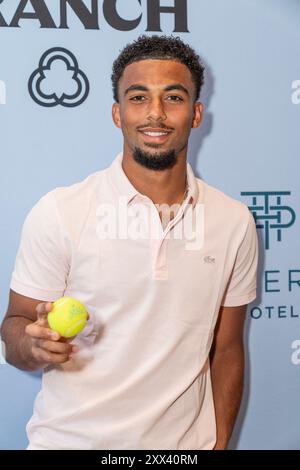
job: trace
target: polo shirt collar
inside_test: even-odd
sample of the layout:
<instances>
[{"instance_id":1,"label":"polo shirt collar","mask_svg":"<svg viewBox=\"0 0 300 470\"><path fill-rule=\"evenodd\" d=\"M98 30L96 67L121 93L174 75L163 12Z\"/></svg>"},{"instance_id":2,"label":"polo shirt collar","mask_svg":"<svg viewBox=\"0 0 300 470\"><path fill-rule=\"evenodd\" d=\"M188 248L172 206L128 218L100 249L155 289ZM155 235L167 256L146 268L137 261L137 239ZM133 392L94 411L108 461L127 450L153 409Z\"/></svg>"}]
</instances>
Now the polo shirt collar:
<instances>
[{"instance_id":1,"label":"polo shirt collar","mask_svg":"<svg viewBox=\"0 0 300 470\"><path fill-rule=\"evenodd\" d=\"M108 169L110 178L113 185L119 195L125 197L128 205L137 195L143 196L132 184L126 175L123 169L122 164L123 154L121 151L117 156L110 165ZM194 174L192 169L189 163L187 161L187 169L188 189L187 202L191 202L194 207L198 200L199 193L197 181Z\"/></svg>"}]
</instances>

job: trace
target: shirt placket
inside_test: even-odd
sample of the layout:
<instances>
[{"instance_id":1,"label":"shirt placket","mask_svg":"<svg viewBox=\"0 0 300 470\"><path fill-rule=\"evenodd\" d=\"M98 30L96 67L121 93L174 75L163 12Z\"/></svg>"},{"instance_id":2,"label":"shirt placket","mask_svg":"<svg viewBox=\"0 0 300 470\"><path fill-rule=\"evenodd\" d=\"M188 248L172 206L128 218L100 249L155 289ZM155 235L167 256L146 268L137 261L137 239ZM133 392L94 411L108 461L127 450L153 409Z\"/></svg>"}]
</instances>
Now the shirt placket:
<instances>
[{"instance_id":1,"label":"shirt placket","mask_svg":"<svg viewBox=\"0 0 300 470\"><path fill-rule=\"evenodd\" d=\"M187 204L181 207L175 217L168 224L164 230L163 230L161 222L158 211L153 202L151 208L150 223L152 224L151 229L151 233L156 235L154 236L150 236L150 246L151 258L152 274L152 278L156 280L168 280L167 252L167 245L170 240L167 236L170 231L179 221L182 217Z\"/></svg>"}]
</instances>

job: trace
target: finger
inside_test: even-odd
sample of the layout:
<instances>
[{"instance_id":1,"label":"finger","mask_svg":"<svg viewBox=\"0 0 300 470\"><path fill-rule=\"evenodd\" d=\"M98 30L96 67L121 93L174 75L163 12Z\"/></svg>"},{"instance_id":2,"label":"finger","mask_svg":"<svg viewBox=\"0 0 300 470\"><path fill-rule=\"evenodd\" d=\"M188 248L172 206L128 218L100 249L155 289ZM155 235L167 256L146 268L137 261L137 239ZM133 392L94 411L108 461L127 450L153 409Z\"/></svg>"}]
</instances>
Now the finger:
<instances>
[{"instance_id":1,"label":"finger","mask_svg":"<svg viewBox=\"0 0 300 470\"><path fill-rule=\"evenodd\" d=\"M37 361L46 365L53 364L59 364L64 363L70 360L70 355L66 354L60 354L52 353L41 348L33 346L32 351L33 356L34 356Z\"/></svg>"},{"instance_id":2,"label":"finger","mask_svg":"<svg viewBox=\"0 0 300 470\"><path fill-rule=\"evenodd\" d=\"M70 342L74 340L74 336L73 338L60 338L59 343L64 342L62 343L67 343L71 348L71 353L78 353L76 352L80 351L80 347L76 344L73 344Z\"/></svg>"},{"instance_id":3,"label":"finger","mask_svg":"<svg viewBox=\"0 0 300 470\"><path fill-rule=\"evenodd\" d=\"M43 303L39 303L36 307L37 316L37 320L42 322L43 321L47 321L47 317L48 313L52 310L52 303L50 302L41 302Z\"/></svg>"},{"instance_id":4,"label":"finger","mask_svg":"<svg viewBox=\"0 0 300 470\"><path fill-rule=\"evenodd\" d=\"M24 332L33 338L42 339L51 339L55 341L56 339L56 341L60 339L60 334L50 329L43 326L38 325L37 322L29 324L26 327Z\"/></svg>"},{"instance_id":5,"label":"finger","mask_svg":"<svg viewBox=\"0 0 300 470\"><path fill-rule=\"evenodd\" d=\"M36 309L37 313L42 314L47 314L51 311L52 307L52 303L50 302L40 302L36 307Z\"/></svg>"},{"instance_id":6,"label":"finger","mask_svg":"<svg viewBox=\"0 0 300 470\"><path fill-rule=\"evenodd\" d=\"M37 345L41 348L47 351L47 352L51 352L59 354L65 354L69 355L73 352L73 348L72 345L60 342L60 341L54 342L56 341L52 341L41 339L43 340L39 339Z\"/></svg>"},{"instance_id":7,"label":"finger","mask_svg":"<svg viewBox=\"0 0 300 470\"><path fill-rule=\"evenodd\" d=\"M60 340L60 342L65 343L67 343L73 340L73 338L71 338L61 337Z\"/></svg>"},{"instance_id":8,"label":"finger","mask_svg":"<svg viewBox=\"0 0 300 470\"><path fill-rule=\"evenodd\" d=\"M50 357L49 363L52 364L61 364L67 362L71 359L71 356L66 354L62 354L48 353Z\"/></svg>"}]
</instances>

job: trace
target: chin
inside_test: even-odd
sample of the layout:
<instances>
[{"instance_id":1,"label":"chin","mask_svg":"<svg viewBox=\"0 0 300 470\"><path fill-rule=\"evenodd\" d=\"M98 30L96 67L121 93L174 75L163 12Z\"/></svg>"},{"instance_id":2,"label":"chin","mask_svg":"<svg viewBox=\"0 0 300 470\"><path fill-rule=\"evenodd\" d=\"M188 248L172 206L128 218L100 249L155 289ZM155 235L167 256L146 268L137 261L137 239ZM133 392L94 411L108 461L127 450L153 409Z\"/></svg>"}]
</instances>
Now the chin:
<instances>
[{"instance_id":1,"label":"chin","mask_svg":"<svg viewBox=\"0 0 300 470\"><path fill-rule=\"evenodd\" d=\"M136 147L133 153L133 156L136 162L145 167L149 169L158 170L162 170L170 168L175 165L176 161L177 161L177 157L176 153L174 149L164 149L156 146L157 151L150 151L150 146L147 146L146 149ZM151 149L153 149L153 146L151 146Z\"/></svg>"}]
</instances>

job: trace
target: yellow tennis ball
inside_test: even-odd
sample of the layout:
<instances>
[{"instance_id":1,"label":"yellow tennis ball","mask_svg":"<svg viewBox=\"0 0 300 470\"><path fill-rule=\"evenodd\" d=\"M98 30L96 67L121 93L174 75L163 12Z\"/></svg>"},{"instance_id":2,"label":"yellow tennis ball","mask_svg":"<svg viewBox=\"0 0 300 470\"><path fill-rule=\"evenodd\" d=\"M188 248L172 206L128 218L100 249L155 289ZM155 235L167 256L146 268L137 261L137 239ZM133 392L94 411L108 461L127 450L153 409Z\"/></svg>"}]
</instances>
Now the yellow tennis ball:
<instances>
[{"instance_id":1,"label":"yellow tennis ball","mask_svg":"<svg viewBox=\"0 0 300 470\"><path fill-rule=\"evenodd\" d=\"M82 331L82 329L86 326L87 320L88 315L85 307L77 300L73 298L69 297L63 297L53 302L53 306L52 310L48 313L48 322L51 329L59 333L62 337L69 338L75 336Z\"/></svg>"}]
</instances>

